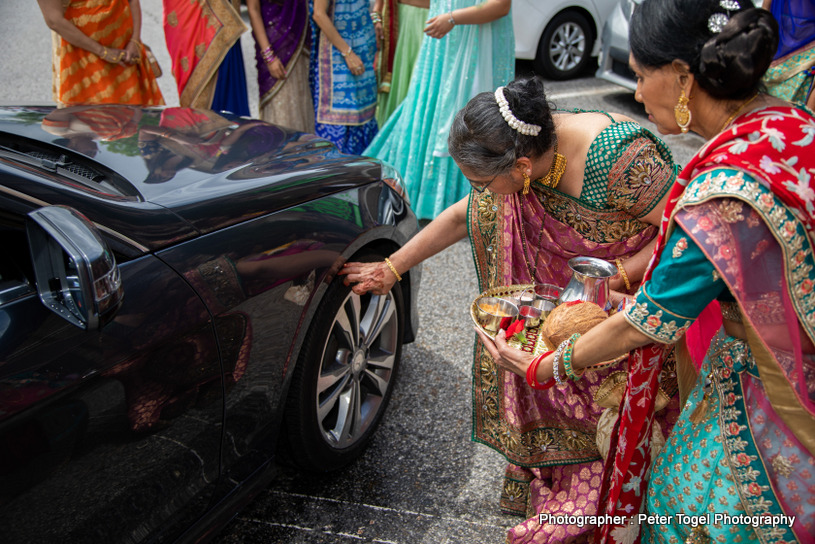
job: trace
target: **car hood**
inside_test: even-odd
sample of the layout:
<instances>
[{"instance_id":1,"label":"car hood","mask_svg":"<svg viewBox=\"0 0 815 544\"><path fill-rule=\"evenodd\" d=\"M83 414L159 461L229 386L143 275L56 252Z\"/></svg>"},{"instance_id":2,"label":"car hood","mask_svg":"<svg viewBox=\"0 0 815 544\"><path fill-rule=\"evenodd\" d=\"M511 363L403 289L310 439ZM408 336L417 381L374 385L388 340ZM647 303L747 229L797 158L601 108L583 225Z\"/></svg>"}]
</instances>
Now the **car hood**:
<instances>
[{"instance_id":1,"label":"car hood","mask_svg":"<svg viewBox=\"0 0 815 544\"><path fill-rule=\"evenodd\" d=\"M60 107L0 107L0 131L44 144L59 153L66 153L75 164L84 162L116 174L115 190L110 190L110 199L127 199L130 206L164 207L193 226L198 233L208 232L263 214L293 206L312 199L381 179L381 164L377 160L342 154L330 141L256 120L221 115L211 111L186 108L146 108L118 105Z\"/></svg>"}]
</instances>

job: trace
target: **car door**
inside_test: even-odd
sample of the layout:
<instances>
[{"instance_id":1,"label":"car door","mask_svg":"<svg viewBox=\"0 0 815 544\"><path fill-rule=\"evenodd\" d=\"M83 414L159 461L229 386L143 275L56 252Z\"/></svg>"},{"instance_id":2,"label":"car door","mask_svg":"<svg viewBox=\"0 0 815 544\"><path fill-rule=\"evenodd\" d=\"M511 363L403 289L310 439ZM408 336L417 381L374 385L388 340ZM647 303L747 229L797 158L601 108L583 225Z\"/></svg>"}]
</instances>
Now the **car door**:
<instances>
[{"instance_id":1,"label":"car door","mask_svg":"<svg viewBox=\"0 0 815 544\"><path fill-rule=\"evenodd\" d=\"M208 509L218 477L223 413L222 371L213 324L204 305L188 283L151 254L118 265L123 294L121 305L109 322L97 330L85 330L47 308L40 297L31 254L42 248L30 247L38 242L25 231L29 204L4 194L0 185L0 237L3 249L0 253L0 524L3 543L168 541L182 532Z\"/></svg>"}]
</instances>

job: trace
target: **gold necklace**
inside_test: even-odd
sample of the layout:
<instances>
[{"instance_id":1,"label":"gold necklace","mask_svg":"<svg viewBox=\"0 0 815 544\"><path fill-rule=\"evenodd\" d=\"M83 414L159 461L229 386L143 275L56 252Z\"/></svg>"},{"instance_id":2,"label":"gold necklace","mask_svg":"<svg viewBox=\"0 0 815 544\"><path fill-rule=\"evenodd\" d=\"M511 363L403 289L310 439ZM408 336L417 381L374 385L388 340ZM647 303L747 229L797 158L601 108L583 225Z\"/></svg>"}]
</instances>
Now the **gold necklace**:
<instances>
[{"instance_id":1,"label":"gold necklace","mask_svg":"<svg viewBox=\"0 0 815 544\"><path fill-rule=\"evenodd\" d=\"M554 149L554 154L552 163L548 172L544 177L540 178L535 181L542 183L545 187L555 188L560 181L566 167L566 158L557 152L557 142L555 142Z\"/></svg>"},{"instance_id":2,"label":"gold necklace","mask_svg":"<svg viewBox=\"0 0 815 544\"><path fill-rule=\"evenodd\" d=\"M760 95L757 93L740 105L726 120L718 132L724 131L729 124L751 103Z\"/></svg>"}]
</instances>

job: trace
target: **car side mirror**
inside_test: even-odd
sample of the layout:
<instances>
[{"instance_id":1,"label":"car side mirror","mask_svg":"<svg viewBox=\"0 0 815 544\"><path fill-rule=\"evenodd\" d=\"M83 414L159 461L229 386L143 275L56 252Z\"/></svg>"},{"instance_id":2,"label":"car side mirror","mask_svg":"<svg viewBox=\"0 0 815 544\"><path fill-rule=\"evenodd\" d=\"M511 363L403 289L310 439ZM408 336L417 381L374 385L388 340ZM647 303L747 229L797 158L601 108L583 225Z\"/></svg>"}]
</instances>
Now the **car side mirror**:
<instances>
[{"instance_id":1,"label":"car side mirror","mask_svg":"<svg viewBox=\"0 0 815 544\"><path fill-rule=\"evenodd\" d=\"M61 206L47 206L29 213L26 226L39 296L46 307L76 326L86 330L98 330L111 320L122 303L123 291L120 273L113 255L96 228L88 219L72 208Z\"/></svg>"}]
</instances>

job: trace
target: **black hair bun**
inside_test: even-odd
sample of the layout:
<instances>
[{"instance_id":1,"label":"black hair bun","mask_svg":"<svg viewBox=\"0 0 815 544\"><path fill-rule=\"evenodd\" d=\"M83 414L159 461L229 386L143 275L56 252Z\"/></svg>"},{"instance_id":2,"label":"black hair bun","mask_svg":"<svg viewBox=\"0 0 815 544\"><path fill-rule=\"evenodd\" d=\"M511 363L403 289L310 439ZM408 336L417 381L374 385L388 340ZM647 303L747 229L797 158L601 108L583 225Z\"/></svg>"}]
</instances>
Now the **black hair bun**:
<instances>
[{"instance_id":1,"label":"black hair bun","mask_svg":"<svg viewBox=\"0 0 815 544\"><path fill-rule=\"evenodd\" d=\"M514 115L522 121L541 126L548 125L547 121L551 122L551 110L546 98L543 79L537 76L517 78L506 85L503 92Z\"/></svg>"},{"instance_id":2,"label":"black hair bun","mask_svg":"<svg viewBox=\"0 0 815 544\"><path fill-rule=\"evenodd\" d=\"M738 99L746 97L754 93L759 86L761 79L772 61L778 45L778 25L771 13L763 9L753 8L739 12L732 16L721 32L709 39L704 45L701 51L697 79L702 87L714 97Z\"/></svg>"}]
</instances>

